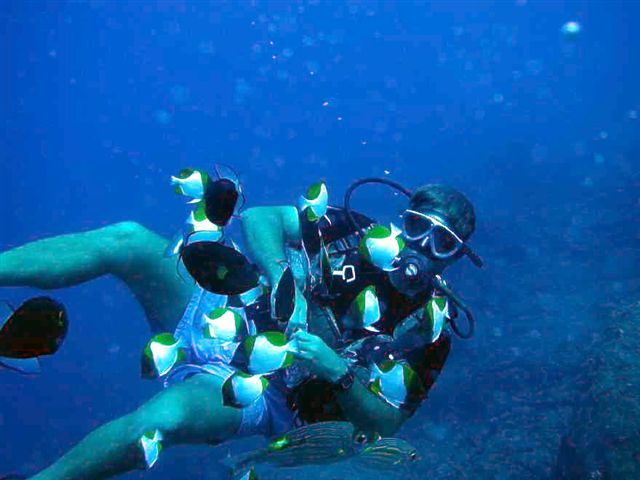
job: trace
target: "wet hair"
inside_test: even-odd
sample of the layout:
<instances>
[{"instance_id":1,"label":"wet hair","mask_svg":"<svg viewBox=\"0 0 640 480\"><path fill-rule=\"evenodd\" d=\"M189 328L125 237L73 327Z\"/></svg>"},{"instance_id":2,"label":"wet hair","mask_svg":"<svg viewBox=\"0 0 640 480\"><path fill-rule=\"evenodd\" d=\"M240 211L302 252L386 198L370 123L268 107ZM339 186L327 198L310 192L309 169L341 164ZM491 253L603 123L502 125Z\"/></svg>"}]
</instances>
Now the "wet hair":
<instances>
[{"instance_id":1,"label":"wet hair","mask_svg":"<svg viewBox=\"0 0 640 480\"><path fill-rule=\"evenodd\" d=\"M473 206L466 196L453 188L446 185L438 184L432 184L419 187L414 192L410 200L410 208L424 213L432 212L443 216L458 235L467 240L475 230L475 212Z\"/></svg>"}]
</instances>

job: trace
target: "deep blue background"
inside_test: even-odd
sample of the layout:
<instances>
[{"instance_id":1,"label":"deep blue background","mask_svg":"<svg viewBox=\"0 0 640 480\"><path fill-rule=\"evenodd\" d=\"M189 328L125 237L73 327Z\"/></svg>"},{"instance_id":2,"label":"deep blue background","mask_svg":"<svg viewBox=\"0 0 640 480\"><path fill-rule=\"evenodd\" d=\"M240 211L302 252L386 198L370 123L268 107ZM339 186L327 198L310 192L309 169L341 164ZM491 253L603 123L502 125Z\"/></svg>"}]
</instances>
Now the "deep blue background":
<instances>
[{"instance_id":1,"label":"deep blue background","mask_svg":"<svg viewBox=\"0 0 640 480\"><path fill-rule=\"evenodd\" d=\"M332 200L339 204L343 190L356 177L386 174L410 187L429 182L447 182L465 192L477 206L478 229L473 241L489 266L481 272L462 262L449 277L479 313L478 338L457 344L433 397L407 425L405 435L420 447L422 425L440 418L437 437L444 445L451 423L488 422L491 386L474 401L461 393L486 366L488 349L506 363L551 356L560 341L578 342L592 332L588 315L595 300L610 301L638 293L640 125L640 39L637 32L640 9L635 2L541 2L520 0L487 2L177 2L4 2L0 4L1 93L0 144L0 250L38 238L99 227L116 221L135 220L167 236L180 226L187 210L168 185L169 176L184 166L209 167L214 161L232 164L241 174L249 205L290 203L316 179L327 179ZM54 294L67 304L72 322L67 342L59 354L43 361L45 374L34 379L0 371L0 472L42 468L96 426L136 407L159 387L139 380L139 353L148 336L142 313L122 284L107 278ZM149 478L179 478L186 469L197 478L215 478L216 467L202 462L221 453L187 447L165 455ZM374 188L359 193L357 207L388 220L402 205L396 198ZM569 20L580 21L584 30L575 38L565 38L559 28ZM24 289L3 289L1 296L16 302L35 292ZM493 470L508 479L509 466L502 464ZM472 478L477 467L467 463L462 468ZM426 460L422 472L435 468Z\"/></svg>"}]
</instances>

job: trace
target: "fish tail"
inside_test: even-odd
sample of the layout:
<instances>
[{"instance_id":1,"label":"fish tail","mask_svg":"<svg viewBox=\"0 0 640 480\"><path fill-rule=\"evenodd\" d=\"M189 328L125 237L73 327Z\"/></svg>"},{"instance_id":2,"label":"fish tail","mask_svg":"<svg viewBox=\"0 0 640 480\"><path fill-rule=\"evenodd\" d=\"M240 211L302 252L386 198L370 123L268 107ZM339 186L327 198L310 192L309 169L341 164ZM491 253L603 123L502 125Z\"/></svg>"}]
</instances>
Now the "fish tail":
<instances>
[{"instance_id":1,"label":"fish tail","mask_svg":"<svg viewBox=\"0 0 640 480\"><path fill-rule=\"evenodd\" d=\"M35 375L41 373L41 369L39 361L37 357L31 358L9 358L0 356L0 371L4 368L16 371L16 372L27 375ZM2 480L1 476L0 480Z\"/></svg>"},{"instance_id":2,"label":"fish tail","mask_svg":"<svg viewBox=\"0 0 640 480\"><path fill-rule=\"evenodd\" d=\"M305 197L301 195L299 198L298 203L298 207L300 211L303 211L311 205L311 204L310 200Z\"/></svg>"}]
</instances>

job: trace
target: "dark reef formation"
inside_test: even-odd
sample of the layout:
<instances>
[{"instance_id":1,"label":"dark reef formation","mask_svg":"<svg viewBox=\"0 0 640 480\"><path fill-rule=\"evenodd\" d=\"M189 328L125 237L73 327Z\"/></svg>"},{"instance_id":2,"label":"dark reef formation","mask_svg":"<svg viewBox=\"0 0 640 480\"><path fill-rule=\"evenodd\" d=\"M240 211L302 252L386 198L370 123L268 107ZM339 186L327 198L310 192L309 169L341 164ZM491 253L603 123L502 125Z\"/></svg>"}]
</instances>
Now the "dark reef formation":
<instances>
[{"instance_id":1,"label":"dark reef formation","mask_svg":"<svg viewBox=\"0 0 640 480\"><path fill-rule=\"evenodd\" d=\"M640 479L640 301L612 309L602 309L608 323L603 332L593 343L587 355L581 380L582 388L567 433L563 438L559 449L554 478L563 480L592 479Z\"/></svg>"}]
</instances>

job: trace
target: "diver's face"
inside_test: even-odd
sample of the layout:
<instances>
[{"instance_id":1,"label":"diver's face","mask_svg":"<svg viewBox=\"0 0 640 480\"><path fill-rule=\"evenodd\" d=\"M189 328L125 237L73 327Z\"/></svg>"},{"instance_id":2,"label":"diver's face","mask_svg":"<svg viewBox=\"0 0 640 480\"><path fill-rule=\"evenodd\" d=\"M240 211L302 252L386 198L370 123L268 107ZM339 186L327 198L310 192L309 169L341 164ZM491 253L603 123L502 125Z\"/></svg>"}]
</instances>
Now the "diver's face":
<instances>
[{"instance_id":1,"label":"diver's face","mask_svg":"<svg viewBox=\"0 0 640 480\"><path fill-rule=\"evenodd\" d=\"M430 288L433 277L442 273L447 267L455 262L460 256L464 242L449 226L443 218L435 213L426 213L407 209L403 215L404 228L403 236L406 246L400 254L395 264L396 268L388 275L395 289L409 296L416 295Z\"/></svg>"},{"instance_id":2,"label":"diver's face","mask_svg":"<svg viewBox=\"0 0 640 480\"><path fill-rule=\"evenodd\" d=\"M442 260L446 260L457 257L464 247L464 242L460 236L456 233L445 218L435 212L422 212L410 209L407 209L403 214L403 236L406 243L411 245L415 250L424 254L433 259Z\"/></svg>"}]
</instances>

